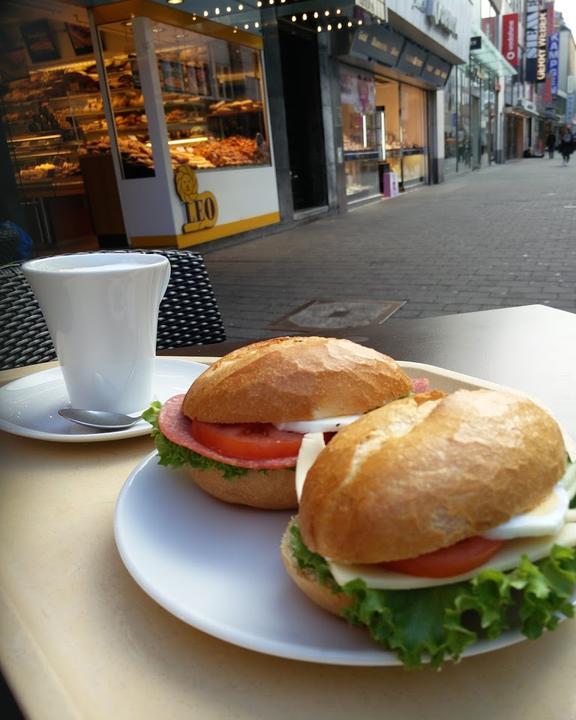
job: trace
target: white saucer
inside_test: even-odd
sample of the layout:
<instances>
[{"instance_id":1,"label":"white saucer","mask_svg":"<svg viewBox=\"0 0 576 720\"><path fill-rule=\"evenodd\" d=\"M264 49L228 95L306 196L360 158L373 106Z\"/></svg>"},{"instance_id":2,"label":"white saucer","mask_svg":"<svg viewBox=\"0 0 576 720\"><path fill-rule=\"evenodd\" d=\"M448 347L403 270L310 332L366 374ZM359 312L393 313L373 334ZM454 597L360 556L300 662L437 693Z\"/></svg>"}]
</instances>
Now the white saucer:
<instances>
[{"instance_id":1,"label":"white saucer","mask_svg":"<svg viewBox=\"0 0 576 720\"><path fill-rule=\"evenodd\" d=\"M78 425L66 420L58 415L58 409L70 406L60 367L56 367L48 370L33 374L9 383L0 388L0 429L17 435L38 439L61 442L97 442L115 440L148 434L151 426L143 420L124 430L103 432ZM156 358L156 364L153 385L153 400L164 402L174 395L186 392L194 380L205 370L207 366L196 362L167 358Z\"/></svg>"}]
</instances>

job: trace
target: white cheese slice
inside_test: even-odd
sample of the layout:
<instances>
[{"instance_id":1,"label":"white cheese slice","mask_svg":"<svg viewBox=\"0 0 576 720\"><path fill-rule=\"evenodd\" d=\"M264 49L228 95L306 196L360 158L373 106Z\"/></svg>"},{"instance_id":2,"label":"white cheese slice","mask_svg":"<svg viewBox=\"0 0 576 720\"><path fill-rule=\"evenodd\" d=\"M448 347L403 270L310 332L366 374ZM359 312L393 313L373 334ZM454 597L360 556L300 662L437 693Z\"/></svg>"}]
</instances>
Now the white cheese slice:
<instances>
[{"instance_id":1,"label":"white cheese slice","mask_svg":"<svg viewBox=\"0 0 576 720\"><path fill-rule=\"evenodd\" d=\"M564 487L559 483L548 497L531 511L513 517L507 521L481 534L485 537L494 540L506 540L514 538L551 535L555 534L560 531L564 524L569 506L569 497Z\"/></svg>"},{"instance_id":2,"label":"white cheese slice","mask_svg":"<svg viewBox=\"0 0 576 720\"><path fill-rule=\"evenodd\" d=\"M320 453L325 448L324 436L322 432L304 434L304 436L299 451L297 460L295 476L297 499L300 500L307 473L314 463Z\"/></svg>"},{"instance_id":3,"label":"white cheese slice","mask_svg":"<svg viewBox=\"0 0 576 720\"><path fill-rule=\"evenodd\" d=\"M297 421L277 424L276 427L281 430L302 433L335 432L359 419L363 415L348 415L329 418L323 418L314 420L302 421Z\"/></svg>"},{"instance_id":4,"label":"white cheese slice","mask_svg":"<svg viewBox=\"0 0 576 720\"><path fill-rule=\"evenodd\" d=\"M512 569L518 566L522 556L526 555L532 562L547 557L555 544L570 547L576 546L576 523L571 522L565 525L560 532L552 536L516 539L508 542L486 563L466 573L448 578L423 578L387 571L380 567L373 565L346 565L328 561L332 573L337 583L341 586L354 579L363 579L369 588L377 589L404 590L430 587L454 583L470 579L485 569L493 569L503 571Z\"/></svg>"}]
</instances>

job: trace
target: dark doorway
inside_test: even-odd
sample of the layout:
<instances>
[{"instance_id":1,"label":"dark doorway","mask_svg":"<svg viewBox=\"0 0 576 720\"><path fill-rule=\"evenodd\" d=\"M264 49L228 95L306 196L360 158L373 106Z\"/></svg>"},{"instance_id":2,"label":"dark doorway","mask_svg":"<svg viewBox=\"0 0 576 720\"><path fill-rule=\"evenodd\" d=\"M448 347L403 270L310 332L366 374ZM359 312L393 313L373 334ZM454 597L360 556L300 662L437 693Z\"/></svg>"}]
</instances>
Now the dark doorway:
<instances>
[{"instance_id":1,"label":"dark doorway","mask_svg":"<svg viewBox=\"0 0 576 720\"><path fill-rule=\"evenodd\" d=\"M279 33L290 164L294 209L299 210L327 205L326 160L325 155L317 39L316 35L283 21L279 21Z\"/></svg>"}]
</instances>

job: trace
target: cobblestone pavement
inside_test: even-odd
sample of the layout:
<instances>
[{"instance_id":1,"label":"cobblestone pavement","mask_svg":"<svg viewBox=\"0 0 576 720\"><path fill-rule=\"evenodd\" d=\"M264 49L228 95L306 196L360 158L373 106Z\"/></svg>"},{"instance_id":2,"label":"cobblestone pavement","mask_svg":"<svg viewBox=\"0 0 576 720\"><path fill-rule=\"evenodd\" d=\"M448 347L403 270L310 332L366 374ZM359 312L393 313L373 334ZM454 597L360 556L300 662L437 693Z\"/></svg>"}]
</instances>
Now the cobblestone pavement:
<instances>
[{"instance_id":1,"label":"cobblestone pavement","mask_svg":"<svg viewBox=\"0 0 576 720\"><path fill-rule=\"evenodd\" d=\"M306 303L320 299L341 301L359 299L406 301L390 321L537 303L576 312L576 156L571 166L562 167L560 159L526 159L452 178L443 184L413 191L391 200L378 201L340 216L332 216L252 240L215 242L202 249L230 339L278 335L278 331L266 332L266 326Z\"/></svg>"}]
</instances>

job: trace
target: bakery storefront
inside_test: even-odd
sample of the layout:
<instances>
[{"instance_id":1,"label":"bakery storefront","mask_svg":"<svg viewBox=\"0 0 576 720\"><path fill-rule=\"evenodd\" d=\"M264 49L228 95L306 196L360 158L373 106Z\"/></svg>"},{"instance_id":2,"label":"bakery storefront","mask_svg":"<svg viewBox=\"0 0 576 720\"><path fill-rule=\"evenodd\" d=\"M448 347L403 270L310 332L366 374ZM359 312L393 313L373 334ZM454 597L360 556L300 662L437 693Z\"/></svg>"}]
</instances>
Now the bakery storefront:
<instances>
[{"instance_id":1,"label":"bakery storefront","mask_svg":"<svg viewBox=\"0 0 576 720\"><path fill-rule=\"evenodd\" d=\"M431 167L429 138L434 120L429 110L431 102L430 94L443 87L448 79L451 66L437 56L383 25L375 25L358 29L352 36L348 53L340 58L340 77L346 194L350 204L383 194L387 196L429 182Z\"/></svg>"},{"instance_id":2,"label":"bakery storefront","mask_svg":"<svg viewBox=\"0 0 576 720\"><path fill-rule=\"evenodd\" d=\"M123 242L135 247L188 246L274 223L280 220L262 65L262 41L259 35L150 2L121 2L97 7L92 10L46 1L39 7L3 12L2 44L11 52L3 54L0 111L20 203L25 207L31 232L45 246L65 247L69 238L98 238L100 247L121 246Z\"/></svg>"}]
</instances>

